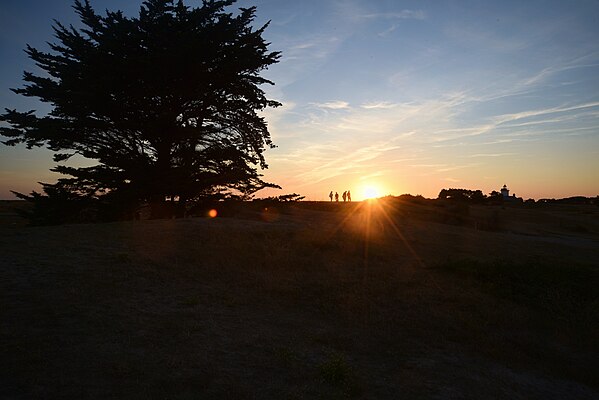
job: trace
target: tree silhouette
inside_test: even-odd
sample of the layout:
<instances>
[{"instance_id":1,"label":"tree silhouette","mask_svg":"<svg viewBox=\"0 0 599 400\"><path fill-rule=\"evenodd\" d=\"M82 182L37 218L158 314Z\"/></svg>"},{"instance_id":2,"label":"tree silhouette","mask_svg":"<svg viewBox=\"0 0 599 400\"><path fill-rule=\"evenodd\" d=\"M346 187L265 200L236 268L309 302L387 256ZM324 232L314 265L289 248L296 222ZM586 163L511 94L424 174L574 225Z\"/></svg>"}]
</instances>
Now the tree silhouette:
<instances>
[{"instance_id":1,"label":"tree silhouette","mask_svg":"<svg viewBox=\"0 0 599 400\"><path fill-rule=\"evenodd\" d=\"M198 8L187 7L182 0L148 0L143 2L138 17L126 17L119 11L98 15L87 1L75 0L73 8L79 16L83 27L79 29L54 21L54 31L57 42L49 44L51 52L43 52L27 45L26 53L45 74L24 73L25 87L11 90L18 94L37 98L53 107L47 116L36 116L34 111L22 112L7 109L0 119L9 125L0 129L7 145L25 144L27 148L46 147L55 152L54 160L61 163L76 154L99 162L93 167L75 167L59 164L52 170L71 177L60 178L55 185L44 184L46 195L58 192L120 205L150 202L154 217L160 217L165 197L178 198L180 204L207 196L247 195L265 187L279 187L262 180L257 168L267 168L263 153L267 147L273 147L266 121L257 113L268 107L278 107L280 103L267 99L261 85L274 83L260 76L260 72L278 61L280 52L270 52L262 35L268 24L256 29L252 27L256 7L240 8L235 14L225 11L235 0L204 0ZM18 195L32 200L33 196Z\"/></svg>"},{"instance_id":2,"label":"tree silhouette","mask_svg":"<svg viewBox=\"0 0 599 400\"><path fill-rule=\"evenodd\" d=\"M457 201L469 202L474 203L483 203L486 197L481 190L471 190L465 189L451 188L449 189L442 189L438 195L438 199L447 199Z\"/></svg>"}]
</instances>

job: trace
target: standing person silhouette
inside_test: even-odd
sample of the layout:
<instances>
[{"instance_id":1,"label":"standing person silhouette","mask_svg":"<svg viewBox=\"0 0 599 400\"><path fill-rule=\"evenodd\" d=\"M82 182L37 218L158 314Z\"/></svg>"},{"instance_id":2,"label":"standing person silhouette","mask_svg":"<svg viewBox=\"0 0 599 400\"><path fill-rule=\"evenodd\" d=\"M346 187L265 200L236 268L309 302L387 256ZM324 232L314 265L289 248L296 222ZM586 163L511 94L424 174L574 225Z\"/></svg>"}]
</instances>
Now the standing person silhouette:
<instances>
[{"instance_id":1,"label":"standing person silhouette","mask_svg":"<svg viewBox=\"0 0 599 400\"><path fill-rule=\"evenodd\" d=\"M347 193L345 190L342 195L342 198L345 203L347 199Z\"/></svg>"},{"instance_id":2,"label":"standing person silhouette","mask_svg":"<svg viewBox=\"0 0 599 400\"><path fill-rule=\"evenodd\" d=\"M330 201L332 202L333 200L333 192L332 190L329 194Z\"/></svg>"},{"instance_id":3,"label":"standing person silhouette","mask_svg":"<svg viewBox=\"0 0 599 400\"><path fill-rule=\"evenodd\" d=\"M347 194L347 201L351 202L351 193L348 189Z\"/></svg>"},{"instance_id":4,"label":"standing person silhouette","mask_svg":"<svg viewBox=\"0 0 599 400\"><path fill-rule=\"evenodd\" d=\"M339 196L337 192L335 192L335 201L338 202L339 200Z\"/></svg>"}]
</instances>

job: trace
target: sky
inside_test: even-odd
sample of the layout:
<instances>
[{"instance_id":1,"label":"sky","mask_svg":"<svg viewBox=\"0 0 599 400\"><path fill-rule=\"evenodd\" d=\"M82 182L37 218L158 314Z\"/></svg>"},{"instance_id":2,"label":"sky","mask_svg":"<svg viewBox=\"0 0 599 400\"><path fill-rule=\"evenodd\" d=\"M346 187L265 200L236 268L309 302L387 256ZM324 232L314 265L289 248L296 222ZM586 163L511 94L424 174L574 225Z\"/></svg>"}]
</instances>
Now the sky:
<instances>
[{"instance_id":1,"label":"sky","mask_svg":"<svg viewBox=\"0 0 599 400\"><path fill-rule=\"evenodd\" d=\"M263 172L265 180L279 184L283 189L257 192L257 197L294 193L305 195L307 200L328 200L329 192L351 190L355 201L369 195L398 195L406 193L435 198L442 188L481 189L485 194L507 185L516 196L533 199L599 195L599 1L485 1L313 0L293 1L271 0L238 0L235 7L257 6L256 26L272 21L264 34L271 50L282 51L282 59L262 74L276 83L264 88L270 98L280 101L284 106L264 111L276 149L268 150L265 155L269 168ZM22 70L35 70L23 51L27 43L47 51L47 41L52 41L52 18L65 23L78 23L69 0L0 0L0 108L35 109L39 115L49 111L49 106L11 93L8 88L21 87ZM54 182L59 176L48 171L53 165L50 151L0 145L0 198L13 198L9 190L24 192L40 189L37 181ZM140 0L91 0L95 10L121 9L128 15L138 14ZM187 5L196 6L201 2L186 0Z\"/></svg>"}]
</instances>

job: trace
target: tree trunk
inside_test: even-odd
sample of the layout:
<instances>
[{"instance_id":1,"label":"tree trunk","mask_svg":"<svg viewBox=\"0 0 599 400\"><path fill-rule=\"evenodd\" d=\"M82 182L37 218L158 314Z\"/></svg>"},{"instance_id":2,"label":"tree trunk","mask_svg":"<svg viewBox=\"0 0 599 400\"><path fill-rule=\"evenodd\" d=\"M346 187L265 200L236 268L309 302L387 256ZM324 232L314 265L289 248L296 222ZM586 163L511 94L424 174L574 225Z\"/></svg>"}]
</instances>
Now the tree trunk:
<instances>
[{"instance_id":1,"label":"tree trunk","mask_svg":"<svg viewBox=\"0 0 599 400\"><path fill-rule=\"evenodd\" d=\"M172 217L172 204L167 204L166 197L168 190L169 173L171 153L170 143L166 142L161 142L156 145L156 162L154 168L153 180L150 184L152 188L152 194L150 200L150 219L160 219Z\"/></svg>"}]
</instances>

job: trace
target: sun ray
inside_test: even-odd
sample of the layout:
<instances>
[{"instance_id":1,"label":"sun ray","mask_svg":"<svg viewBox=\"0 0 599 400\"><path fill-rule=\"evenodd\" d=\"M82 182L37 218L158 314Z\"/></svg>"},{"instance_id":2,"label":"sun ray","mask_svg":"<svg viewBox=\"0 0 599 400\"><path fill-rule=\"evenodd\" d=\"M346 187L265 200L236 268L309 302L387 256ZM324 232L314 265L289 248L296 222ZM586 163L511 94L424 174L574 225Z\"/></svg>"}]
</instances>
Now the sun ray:
<instances>
[{"instance_id":1,"label":"sun ray","mask_svg":"<svg viewBox=\"0 0 599 400\"><path fill-rule=\"evenodd\" d=\"M376 234L373 225L376 221L383 226L389 226L405 247L422 271L426 273L429 278L429 282L439 290L444 291L437 281L427 269L428 267L425 262L411 244L393 218L389 209L394 207L389 202L383 199L378 199L372 198L364 201L348 204L341 203L334 206L344 207L339 210L343 215L325 235L325 240L333 240L338 233L351 226L350 223L351 219L361 215L361 219L354 222L360 227L358 229L361 233L363 246L362 257L362 264L364 268L364 279L367 279L370 257L370 246Z\"/></svg>"},{"instance_id":2,"label":"sun ray","mask_svg":"<svg viewBox=\"0 0 599 400\"><path fill-rule=\"evenodd\" d=\"M383 216L387 221L389 225L397 235L414 258L418 264L425 272L429 276L430 280L440 291L444 291L433 276L427 270L427 265L422 259L416 251L411 245L387 211L384 204L380 202L377 202L376 205Z\"/></svg>"}]
</instances>

